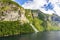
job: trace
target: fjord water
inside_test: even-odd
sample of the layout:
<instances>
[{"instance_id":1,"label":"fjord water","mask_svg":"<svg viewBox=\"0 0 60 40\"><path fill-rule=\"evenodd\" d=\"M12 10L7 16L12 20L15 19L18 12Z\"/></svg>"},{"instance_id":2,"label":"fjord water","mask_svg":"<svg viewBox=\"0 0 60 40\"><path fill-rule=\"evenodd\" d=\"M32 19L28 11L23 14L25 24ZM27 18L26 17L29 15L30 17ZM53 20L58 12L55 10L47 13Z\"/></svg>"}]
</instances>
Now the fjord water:
<instances>
[{"instance_id":1,"label":"fjord water","mask_svg":"<svg viewBox=\"0 0 60 40\"><path fill-rule=\"evenodd\" d=\"M0 37L0 40L60 40L60 31L52 31L48 32L40 32L36 33L24 34L14 36L4 37Z\"/></svg>"}]
</instances>

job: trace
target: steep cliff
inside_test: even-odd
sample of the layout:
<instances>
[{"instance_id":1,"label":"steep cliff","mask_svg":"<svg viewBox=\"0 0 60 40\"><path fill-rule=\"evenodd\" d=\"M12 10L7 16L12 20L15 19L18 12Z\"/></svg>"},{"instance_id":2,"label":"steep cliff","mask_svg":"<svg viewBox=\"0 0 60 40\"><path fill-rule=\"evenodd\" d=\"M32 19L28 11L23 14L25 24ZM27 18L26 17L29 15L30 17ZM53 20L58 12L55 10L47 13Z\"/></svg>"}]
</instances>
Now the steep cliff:
<instances>
[{"instance_id":1,"label":"steep cliff","mask_svg":"<svg viewBox=\"0 0 60 40\"><path fill-rule=\"evenodd\" d=\"M46 14L42 12L39 10L33 10L27 9L25 10L26 14L26 16L29 20L31 24L32 23L35 27L37 29L40 31L45 31L56 30L60 30L60 16L59 16L55 14L51 14L53 15Z\"/></svg>"},{"instance_id":2,"label":"steep cliff","mask_svg":"<svg viewBox=\"0 0 60 40\"><path fill-rule=\"evenodd\" d=\"M23 12L24 14L24 8L21 7L21 6L14 2L10 0L9 1L7 0L0 0L0 20L5 21L13 21L20 20L20 17Z\"/></svg>"},{"instance_id":3,"label":"steep cliff","mask_svg":"<svg viewBox=\"0 0 60 40\"><path fill-rule=\"evenodd\" d=\"M19 34L24 33L28 33L33 32L33 30L31 26L29 24L27 19L25 15L25 9L20 6L20 5L13 1L9 0L0 0L0 36L6 36Z\"/></svg>"},{"instance_id":4,"label":"steep cliff","mask_svg":"<svg viewBox=\"0 0 60 40\"><path fill-rule=\"evenodd\" d=\"M45 31L56 30L60 30L60 17L58 15L52 14L54 15L45 14L39 10L35 10L27 9L22 8L20 5L13 1L9 0L10 1L6 0L0 0L0 36L4 36L13 35L25 33L37 32L41 31Z\"/></svg>"}]
</instances>

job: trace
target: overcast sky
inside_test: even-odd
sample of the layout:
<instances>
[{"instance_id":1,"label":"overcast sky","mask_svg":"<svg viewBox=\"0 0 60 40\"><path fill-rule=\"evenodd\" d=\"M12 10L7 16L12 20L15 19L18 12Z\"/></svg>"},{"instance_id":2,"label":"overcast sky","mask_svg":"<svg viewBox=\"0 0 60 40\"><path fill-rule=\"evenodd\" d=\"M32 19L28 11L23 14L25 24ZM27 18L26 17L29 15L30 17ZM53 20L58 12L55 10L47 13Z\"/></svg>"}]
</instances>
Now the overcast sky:
<instances>
[{"instance_id":1,"label":"overcast sky","mask_svg":"<svg viewBox=\"0 0 60 40\"><path fill-rule=\"evenodd\" d=\"M15 2L16 2L26 9L38 9L43 12L47 14L51 14L54 13L60 16L60 0L15 0Z\"/></svg>"}]
</instances>

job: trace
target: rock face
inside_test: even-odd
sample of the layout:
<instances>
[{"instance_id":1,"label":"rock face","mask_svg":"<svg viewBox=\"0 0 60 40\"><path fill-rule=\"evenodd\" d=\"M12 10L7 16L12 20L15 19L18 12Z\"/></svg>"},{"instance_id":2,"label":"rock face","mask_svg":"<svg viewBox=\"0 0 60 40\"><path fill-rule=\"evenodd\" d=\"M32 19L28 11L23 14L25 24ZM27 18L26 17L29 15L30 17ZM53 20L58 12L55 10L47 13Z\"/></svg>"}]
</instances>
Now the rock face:
<instances>
[{"instance_id":1,"label":"rock face","mask_svg":"<svg viewBox=\"0 0 60 40\"><path fill-rule=\"evenodd\" d=\"M29 12L26 13L27 14L27 18L31 21L31 23L33 23L33 25L38 29L41 30L42 29L41 27L43 27L45 30L60 30L59 28L60 28L60 16L57 16L56 14L52 14L53 15L46 14L42 12L40 10L30 10L30 15ZM41 22L41 21L43 21ZM27 13L28 13L28 14ZM33 21L32 20L33 20ZM35 21L34 21L35 20ZM37 26L38 25L38 26ZM41 28L41 29L40 28Z\"/></svg>"},{"instance_id":2,"label":"rock face","mask_svg":"<svg viewBox=\"0 0 60 40\"><path fill-rule=\"evenodd\" d=\"M53 26L60 27L60 16L59 16L55 14L54 14L49 18L51 19L51 23Z\"/></svg>"},{"instance_id":3,"label":"rock face","mask_svg":"<svg viewBox=\"0 0 60 40\"><path fill-rule=\"evenodd\" d=\"M48 14L45 14L39 10L30 10L30 9L25 9L21 7L21 6L16 3L17 3L10 0L8 1L8 0L0 0L0 21L3 21L4 22L4 21L17 21L18 19L20 22L19 23L21 22L21 24L23 24L22 26L20 26L21 29L20 30L21 32L25 32L26 31L27 32L27 29L29 29L29 27L32 27L30 28L29 33L31 31L31 29L34 29L36 31L36 28L38 31L45 31L45 30L60 30L59 28L60 28L60 23L59 22L60 22L60 17L55 15L48 15ZM27 24L24 24L24 23L27 23ZM57 26L59 27L57 28ZM55 29L56 27L57 29ZM56 20L58 20L56 21ZM23 30L23 29L25 29ZM29 25L28 24L29 24ZM27 26L26 26L27 25ZM23 26L23 27L22 27ZM27 27L28 27L28 28ZM53 28L52 28L53 27ZM26 28L27 28L27 29ZM21 31L22 30L22 31Z\"/></svg>"},{"instance_id":4,"label":"rock face","mask_svg":"<svg viewBox=\"0 0 60 40\"><path fill-rule=\"evenodd\" d=\"M7 21L13 21L20 20L21 14L24 14L25 13L24 8L23 8L16 3L12 1L8 0L10 1L6 0L0 0L0 20Z\"/></svg>"}]
</instances>

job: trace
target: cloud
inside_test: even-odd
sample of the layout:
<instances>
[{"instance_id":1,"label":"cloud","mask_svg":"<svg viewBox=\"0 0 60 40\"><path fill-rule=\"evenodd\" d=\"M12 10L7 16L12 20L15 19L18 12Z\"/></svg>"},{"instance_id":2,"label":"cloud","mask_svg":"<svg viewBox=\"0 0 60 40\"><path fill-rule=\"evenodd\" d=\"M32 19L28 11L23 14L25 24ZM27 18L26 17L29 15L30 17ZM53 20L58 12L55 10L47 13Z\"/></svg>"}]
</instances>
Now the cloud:
<instances>
[{"instance_id":1,"label":"cloud","mask_svg":"<svg viewBox=\"0 0 60 40\"><path fill-rule=\"evenodd\" d=\"M44 0L39 1L41 0L34 0L32 1L27 1L29 2L22 5L24 8L30 9L29 8L33 9L37 9L41 6L47 2ZM43 1L44 1L44 2L43 3Z\"/></svg>"},{"instance_id":2,"label":"cloud","mask_svg":"<svg viewBox=\"0 0 60 40\"><path fill-rule=\"evenodd\" d=\"M29 1L24 3L22 6L23 7L26 9L38 9L43 12L47 14L51 14L54 13L60 16L60 10L59 12L60 8L60 0L32 0L34 1ZM48 4L51 2L51 5ZM43 7L45 8L42 8ZM51 10L51 8L52 8L52 9ZM47 9L49 10L46 10Z\"/></svg>"}]
</instances>

